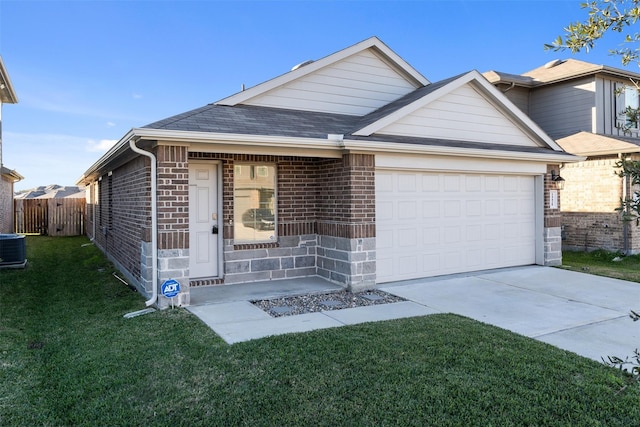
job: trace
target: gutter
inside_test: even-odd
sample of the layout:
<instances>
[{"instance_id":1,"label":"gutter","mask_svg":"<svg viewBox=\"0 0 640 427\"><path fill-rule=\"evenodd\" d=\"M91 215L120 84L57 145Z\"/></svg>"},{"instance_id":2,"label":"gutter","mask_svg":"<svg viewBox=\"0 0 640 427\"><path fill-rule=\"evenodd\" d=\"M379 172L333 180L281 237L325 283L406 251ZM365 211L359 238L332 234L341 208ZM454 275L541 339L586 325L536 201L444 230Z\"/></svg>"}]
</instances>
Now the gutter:
<instances>
[{"instance_id":1,"label":"gutter","mask_svg":"<svg viewBox=\"0 0 640 427\"><path fill-rule=\"evenodd\" d=\"M151 298L144 303L148 307L156 303L158 298L157 287L157 273L158 269L157 262L158 254L157 231L157 161L155 155L136 146L136 141L140 138L129 138L129 147L136 153L140 154L149 158L151 162L151 220L152 222L151 227L152 263L152 285Z\"/></svg>"}]
</instances>

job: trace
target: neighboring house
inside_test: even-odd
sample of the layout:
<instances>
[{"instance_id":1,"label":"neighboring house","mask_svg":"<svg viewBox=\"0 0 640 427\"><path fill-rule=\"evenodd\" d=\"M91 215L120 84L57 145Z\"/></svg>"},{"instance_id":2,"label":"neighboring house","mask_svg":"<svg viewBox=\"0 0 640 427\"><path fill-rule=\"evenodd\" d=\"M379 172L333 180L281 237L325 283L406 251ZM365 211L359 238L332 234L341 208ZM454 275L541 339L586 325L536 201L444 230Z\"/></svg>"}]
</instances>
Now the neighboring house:
<instances>
[{"instance_id":1,"label":"neighboring house","mask_svg":"<svg viewBox=\"0 0 640 427\"><path fill-rule=\"evenodd\" d=\"M638 90L633 82L640 82L640 74L605 66L570 59L552 61L543 66L520 75L516 75L493 71L484 73L485 77L498 88L562 147L568 152L580 156L587 157L585 161L563 165L560 172L566 183L562 196L563 248L575 250L592 250L600 248L628 253L640 253L640 228L622 221L620 213L616 211L620 204L633 190L629 182L615 174L615 165L621 158L640 159L640 143L637 120L629 118L625 112L628 107L637 109L639 105Z\"/></svg>"},{"instance_id":2,"label":"neighboring house","mask_svg":"<svg viewBox=\"0 0 640 427\"><path fill-rule=\"evenodd\" d=\"M486 269L533 264L552 265L561 263L559 210L552 205L557 196L549 172L577 158L566 153L476 70L433 84L378 39L374 37L316 61L303 63L289 72L217 102L130 131L84 173L78 183L87 186L87 233L154 305L160 285L170 277L182 284L181 304L189 304L189 286L228 284L311 276L319 276L353 290L372 287L380 283ZM160 295L159 306L167 306L167 300Z\"/></svg>"},{"instance_id":3,"label":"neighboring house","mask_svg":"<svg viewBox=\"0 0 640 427\"><path fill-rule=\"evenodd\" d=\"M57 199L64 198L86 198L85 190L83 188L76 186L62 186L55 184L46 186L41 186L31 189L22 191L15 194L14 199L48 199L53 198Z\"/></svg>"},{"instance_id":4,"label":"neighboring house","mask_svg":"<svg viewBox=\"0 0 640 427\"><path fill-rule=\"evenodd\" d=\"M20 181L23 177L19 173L4 166L2 155L2 106L9 103L14 104L18 102L18 100L1 57L0 58L0 233L14 233L13 194L14 183Z\"/></svg>"}]
</instances>

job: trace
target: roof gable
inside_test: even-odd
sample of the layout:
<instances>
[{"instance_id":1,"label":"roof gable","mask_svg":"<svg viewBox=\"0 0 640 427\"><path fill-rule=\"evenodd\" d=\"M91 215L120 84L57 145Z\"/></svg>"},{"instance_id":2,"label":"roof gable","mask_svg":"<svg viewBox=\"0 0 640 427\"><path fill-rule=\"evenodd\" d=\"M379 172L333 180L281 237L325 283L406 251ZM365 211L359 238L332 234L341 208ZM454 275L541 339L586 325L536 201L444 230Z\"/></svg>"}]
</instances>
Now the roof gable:
<instances>
[{"instance_id":1,"label":"roof gable","mask_svg":"<svg viewBox=\"0 0 640 427\"><path fill-rule=\"evenodd\" d=\"M562 149L550 138L530 119L516 107L501 93L475 70L464 75L439 83L433 83L434 90L428 86L423 90L424 95L354 132L355 136L388 135L422 138L433 138L447 140L461 140L475 142L532 147L546 146L555 150Z\"/></svg>"},{"instance_id":2,"label":"roof gable","mask_svg":"<svg viewBox=\"0 0 640 427\"><path fill-rule=\"evenodd\" d=\"M215 104L232 106L247 105L359 116L366 115L430 82L390 49L375 36L364 41L319 60L300 66L285 74L219 101Z\"/></svg>"}]
</instances>

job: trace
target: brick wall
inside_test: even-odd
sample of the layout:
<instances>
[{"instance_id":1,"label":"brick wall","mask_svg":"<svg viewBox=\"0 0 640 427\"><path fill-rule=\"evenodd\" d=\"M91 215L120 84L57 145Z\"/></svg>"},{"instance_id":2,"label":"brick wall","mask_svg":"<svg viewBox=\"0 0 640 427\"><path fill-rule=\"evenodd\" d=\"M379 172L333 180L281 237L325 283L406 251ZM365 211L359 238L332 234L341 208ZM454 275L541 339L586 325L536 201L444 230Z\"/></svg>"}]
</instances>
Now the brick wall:
<instances>
[{"instance_id":1,"label":"brick wall","mask_svg":"<svg viewBox=\"0 0 640 427\"><path fill-rule=\"evenodd\" d=\"M374 156L348 154L339 159L326 159L286 156L240 155L204 153L189 153L189 158L219 160L223 161L223 199L225 283L274 279L314 275L319 275L348 286L372 285L375 281L375 171ZM275 163L277 170L277 204L278 242L242 245L235 245L233 239L233 194L234 162ZM194 281L193 285L211 283L216 281Z\"/></svg>"},{"instance_id":2,"label":"brick wall","mask_svg":"<svg viewBox=\"0 0 640 427\"><path fill-rule=\"evenodd\" d=\"M94 239L94 243L102 249L127 278L143 292L147 294L151 292L151 281L144 277L141 270L142 248L144 242L150 241L151 218L150 175L150 161L145 157L141 156L103 176L101 180L92 183L89 190L88 205L86 211L86 231L88 236ZM94 233L94 217L95 219L95 236Z\"/></svg>"},{"instance_id":3,"label":"brick wall","mask_svg":"<svg viewBox=\"0 0 640 427\"><path fill-rule=\"evenodd\" d=\"M189 214L188 159L186 146L158 146L155 153L157 158L158 214L158 249L187 249L189 244Z\"/></svg>"},{"instance_id":4,"label":"brick wall","mask_svg":"<svg viewBox=\"0 0 640 427\"><path fill-rule=\"evenodd\" d=\"M619 206L622 195L622 179L616 175L615 164L618 160L616 156L607 158L591 158L583 162L566 164L560 172L566 181L565 188L562 192L563 196L562 212L591 212L612 213Z\"/></svg>"},{"instance_id":5,"label":"brick wall","mask_svg":"<svg viewBox=\"0 0 640 427\"><path fill-rule=\"evenodd\" d=\"M562 210L562 228L563 249L568 250L587 250L604 249L612 251L624 251L627 244L633 253L633 235L636 234L633 225L627 226L622 221L619 213L614 210L620 206L620 201L623 196L623 180L616 175L615 164L618 160L617 156L590 158L586 161L567 165L562 169L562 175L566 181L565 188L562 192L563 199ZM640 246L634 250L640 250Z\"/></svg>"},{"instance_id":6,"label":"brick wall","mask_svg":"<svg viewBox=\"0 0 640 427\"><path fill-rule=\"evenodd\" d=\"M375 237L375 160L373 155L353 154L345 154L341 160L326 160L321 162L318 179L322 189L318 197L318 233L322 235L347 238L366 238Z\"/></svg>"},{"instance_id":7,"label":"brick wall","mask_svg":"<svg viewBox=\"0 0 640 427\"><path fill-rule=\"evenodd\" d=\"M625 226L618 213L595 212L563 212L563 246L565 250L590 251L596 249L605 249L611 251L622 251L625 246L624 238L625 232ZM635 227L634 223L631 227Z\"/></svg>"}]
</instances>

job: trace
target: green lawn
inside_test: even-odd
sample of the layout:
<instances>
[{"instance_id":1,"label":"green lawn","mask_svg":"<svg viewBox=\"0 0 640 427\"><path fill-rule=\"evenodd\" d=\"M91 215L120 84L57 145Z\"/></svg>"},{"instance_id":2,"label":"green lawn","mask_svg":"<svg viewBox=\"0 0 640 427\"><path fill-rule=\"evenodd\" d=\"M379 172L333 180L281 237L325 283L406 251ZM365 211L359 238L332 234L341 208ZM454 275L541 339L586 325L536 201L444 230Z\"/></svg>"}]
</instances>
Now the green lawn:
<instances>
[{"instance_id":1,"label":"green lawn","mask_svg":"<svg viewBox=\"0 0 640 427\"><path fill-rule=\"evenodd\" d=\"M624 256L619 254L601 250L590 252L579 251L573 252L563 252L563 264L561 268L593 274L636 282L640 282L640 255Z\"/></svg>"},{"instance_id":2,"label":"green lawn","mask_svg":"<svg viewBox=\"0 0 640 427\"><path fill-rule=\"evenodd\" d=\"M250 426L315 425L488 426L492 425L591 426L637 426L640 421L640 387L636 384L620 391L630 380L620 372L604 365L494 327L454 315L436 315L274 337L229 346L184 309L168 310L125 320L123 314L143 308L144 299L111 276L113 270L94 246L84 246L85 238L28 237L28 269L0 272L0 425L49 426L84 425L245 425Z\"/></svg>"}]
</instances>

